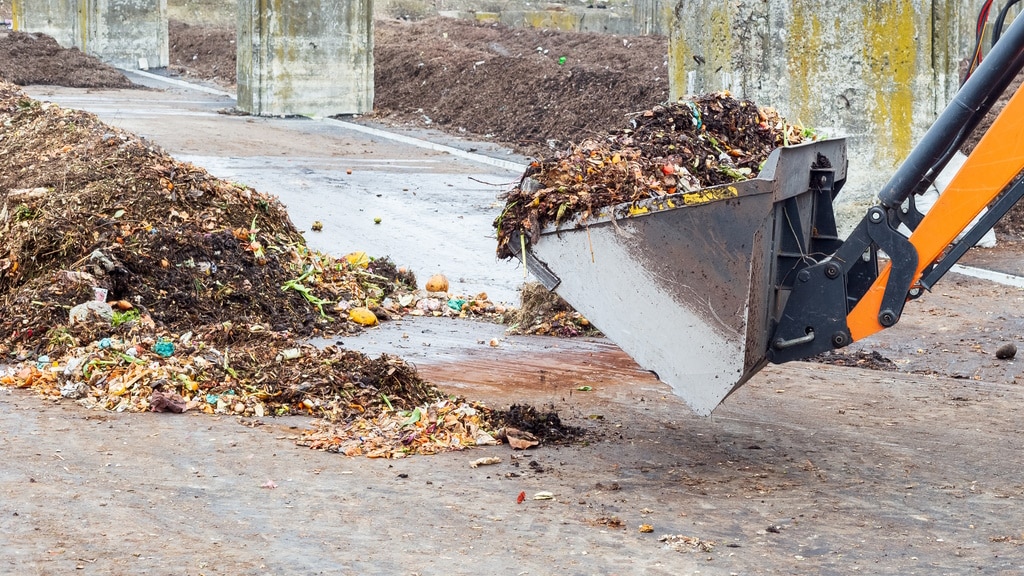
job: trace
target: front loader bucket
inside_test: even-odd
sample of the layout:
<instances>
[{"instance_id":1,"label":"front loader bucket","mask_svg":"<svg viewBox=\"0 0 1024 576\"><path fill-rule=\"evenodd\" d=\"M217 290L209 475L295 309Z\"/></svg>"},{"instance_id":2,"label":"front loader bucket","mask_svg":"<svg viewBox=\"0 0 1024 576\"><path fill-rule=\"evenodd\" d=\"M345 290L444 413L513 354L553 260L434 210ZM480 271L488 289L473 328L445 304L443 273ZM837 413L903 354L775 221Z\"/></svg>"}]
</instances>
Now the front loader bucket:
<instances>
[{"instance_id":1,"label":"front loader bucket","mask_svg":"<svg viewBox=\"0 0 1024 576\"><path fill-rule=\"evenodd\" d=\"M789 290L779 288L812 243L837 243L831 202L845 177L846 153L844 140L830 140L774 150L757 179L612 207L598 217L544 229L539 240L528 247L525 260L530 271L586 317L639 364L665 382L698 414L709 415L726 397L764 366L771 333Z\"/></svg>"}]
</instances>

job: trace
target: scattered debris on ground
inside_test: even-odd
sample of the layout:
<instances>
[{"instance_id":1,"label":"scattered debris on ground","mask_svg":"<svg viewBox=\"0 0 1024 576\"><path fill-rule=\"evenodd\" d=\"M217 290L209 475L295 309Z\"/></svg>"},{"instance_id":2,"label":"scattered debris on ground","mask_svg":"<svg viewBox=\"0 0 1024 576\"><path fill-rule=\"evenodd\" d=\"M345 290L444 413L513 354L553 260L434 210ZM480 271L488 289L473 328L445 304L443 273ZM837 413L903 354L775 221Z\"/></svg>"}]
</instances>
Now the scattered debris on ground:
<instances>
[{"instance_id":1,"label":"scattered debris on ground","mask_svg":"<svg viewBox=\"0 0 1024 576\"><path fill-rule=\"evenodd\" d=\"M439 398L410 410L395 409L385 398L385 406L364 417L346 421L322 420L298 437L298 444L312 448L352 456L367 456L373 458L401 458L416 454L428 454L505 443L515 450L525 450L541 444L562 444L579 439L583 434L583 429L563 424L555 411L542 412L528 405L514 405L506 410L497 410L461 399ZM495 463L492 457L475 461L473 467Z\"/></svg>"},{"instance_id":2,"label":"scattered debris on ground","mask_svg":"<svg viewBox=\"0 0 1024 576\"><path fill-rule=\"evenodd\" d=\"M832 350L810 358L806 361L839 366L854 367L882 371L894 371L898 369L896 364L876 351L862 351L850 352L842 350Z\"/></svg>"},{"instance_id":3,"label":"scattered debris on ground","mask_svg":"<svg viewBox=\"0 0 1024 576\"><path fill-rule=\"evenodd\" d=\"M523 246L510 246L510 242L535 243L546 226L586 222L601 215L606 208L647 199L679 194L681 203L687 194L700 194L705 188L742 181L756 177L769 154L780 146L796 144L814 135L809 130L789 123L774 110L734 98L728 92L718 92L685 99L636 114L627 127L610 131L607 137L584 140L567 152L531 163L517 186L505 194L505 208L496 220L499 258L512 258Z\"/></svg>"},{"instance_id":4,"label":"scattered debris on ground","mask_svg":"<svg viewBox=\"0 0 1024 576\"><path fill-rule=\"evenodd\" d=\"M662 542L665 548L681 552L686 552L693 551L707 553L712 552L716 544L714 541L706 540L696 537L681 535L664 535L659 538L659 542Z\"/></svg>"},{"instance_id":5,"label":"scattered debris on ground","mask_svg":"<svg viewBox=\"0 0 1024 576\"><path fill-rule=\"evenodd\" d=\"M541 283L529 282L524 284L520 292L520 307L508 313L505 319L510 326L508 332L512 334L549 335L562 337L587 336L601 336L600 332L581 314L575 310L557 294L548 290Z\"/></svg>"},{"instance_id":6,"label":"scattered debris on ground","mask_svg":"<svg viewBox=\"0 0 1024 576\"><path fill-rule=\"evenodd\" d=\"M447 399L440 399L408 411L389 409L378 411L375 416L362 418L340 424L322 421L301 435L297 443L311 448L355 456L363 455L373 458L400 458L415 454L431 454L484 445L494 445L499 443L487 417L492 412L482 405Z\"/></svg>"},{"instance_id":7,"label":"scattered debris on ground","mask_svg":"<svg viewBox=\"0 0 1024 576\"><path fill-rule=\"evenodd\" d=\"M626 524L622 519L617 516L603 516L590 521L590 523L596 526L605 527L615 529L626 529Z\"/></svg>"}]
</instances>

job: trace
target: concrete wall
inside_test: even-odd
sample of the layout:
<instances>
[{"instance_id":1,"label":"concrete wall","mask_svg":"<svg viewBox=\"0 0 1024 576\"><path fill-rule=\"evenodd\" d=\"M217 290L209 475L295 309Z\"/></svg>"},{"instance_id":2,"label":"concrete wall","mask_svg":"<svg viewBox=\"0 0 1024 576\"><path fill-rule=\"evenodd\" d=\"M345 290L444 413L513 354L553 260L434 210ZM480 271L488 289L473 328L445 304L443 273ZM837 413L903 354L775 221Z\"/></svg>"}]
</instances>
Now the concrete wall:
<instances>
[{"instance_id":1,"label":"concrete wall","mask_svg":"<svg viewBox=\"0 0 1024 576\"><path fill-rule=\"evenodd\" d=\"M851 163L848 181L840 200L840 215L847 232L906 155L958 89L960 64L973 48L975 20L982 1L926 0L853 0L830 3L813 0L766 0L758 2L722 2L718 0L678 0L673 10L670 40L670 80L673 97L724 89L762 104L774 106L788 118L831 136L848 137Z\"/></svg>"},{"instance_id":2,"label":"concrete wall","mask_svg":"<svg viewBox=\"0 0 1024 576\"><path fill-rule=\"evenodd\" d=\"M22 31L42 33L51 36L63 47L81 47L78 39L82 36L81 23L78 16L78 0L49 0L45 2L38 2L31 0L13 0L12 7L13 29Z\"/></svg>"},{"instance_id":3,"label":"concrete wall","mask_svg":"<svg viewBox=\"0 0 1024 576\"><path fill-rule=\"evenodd\" d=\"M86 20L89 30L86 35L92 42L86 44L86 51L117 67L126 68L137 68L142 58L148 67L166 67L169 63L169 56L166 0L91 0L87 2L88 12Z\"/></svg>"},{"instance_id":4,"label":"concrete wall","mask_svg":"<svg viewBox=\"0 0 1024 576\"><path fill-rule=\"evenodd\" d=\"M389 18L403 18L415 20L440 15L472 19L484 22L500 22L509 26L522 27L528 26L569 31L600 32L628 35L668 34L670 7L669 0L594 0L584 4L574 0L553 1L540 4L524 0L378 0L372 4L375 17ZM167 0L169 17L195 25L234 26L239 0Z\"/></svg>"},{"instance_id":5,"label":"concrete wall","mask_svg":"<svg viewBox=\"0 0 1024 576\"><path fill-rule=\"evenodd\" d=\"M669 16L671 12L668 0L621 0L594 2L583 5L577 2L550 2L539 6L535 3L508 1L498 6L477 1L444 2L414 8L416 0L392 0L380 3L379 15L391 17L403 17L403 11L415 13L419 18L436 15L476 20L485 23L497 22L513 27L527 27L575 32L593 32L623 35L667 35L669 31ZM437 6L447 6L447 9L433 9Z\"/></svg>"},{"instance_id":6,"label":"concrete wall","mask_svg":"<svg viewBox=\"0 0 1024 576\"><path fill-rule=\"evenodd\" d=\"M151 67L166 67L169 61L166 0L15 0L12 6L15 29L28 32L42 32L55 38L63 47L75 47L114 66L124 68L137 68L141 58Z\"/></svg>"},{"instance_id":7,"label":"concrete wall","mask_svg":"<svg viewBox=\"0 0 1024 576\"><path fill-rule=\"evenodd\" d=\"M240 0L238 6L238 26L237 95L239 108L254 115L300 115L320 117L341 114L355 114L373 111L373 37L372 0Z\"/></svg>"},{"instance_id":8,"label":"concrete wall","mask_svg":"<svg viewBox=\"0 0 1024 576\"><path fill-rule=\"evenodd\" d=\"M168 10L168 17L173 20L183 21L193 25L200 25L234 27L236 24L238 4L237 0L167 0Z\"/></svg>"}]
</instances>

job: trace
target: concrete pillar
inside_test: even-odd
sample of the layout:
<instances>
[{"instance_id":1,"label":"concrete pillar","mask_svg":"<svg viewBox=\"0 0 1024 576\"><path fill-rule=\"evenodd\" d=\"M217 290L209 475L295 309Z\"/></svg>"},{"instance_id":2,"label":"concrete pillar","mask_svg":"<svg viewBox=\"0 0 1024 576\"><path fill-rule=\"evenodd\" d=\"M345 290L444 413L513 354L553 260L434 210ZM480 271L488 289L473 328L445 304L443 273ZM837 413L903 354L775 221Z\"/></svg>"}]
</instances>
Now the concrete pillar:
<instances>
[{"instance_id":1,"label":"concrete pillar","mask_svg":"<svg viewBox=\"0 0 1024 576\"><path fill-rule=\"evenodd\" d=\"M852 0L832 3L815 0L773 0L725 2L718 0L676 0L670 27L670 86L673 97L725 89L737 96L777 108L787 118L830 136L847 136L850 160L849 178L837 205L842 228L848 233L881 188L958 89L960 62L969 56L974 42L974 25L982 0Z\"/></svg>"},{"instance_id":2,"label":"concrete pillar","mask_svg":"<svg viewBox=\"0 0 1024 576\"><path fill-rule=\"evenodd\" d=\"M239 108L253 115L300 115L317 117L370 112L373 105L373 35L372 0L238 0L238 17L237 104Z\"/></svg>"},{"instance_id":3,"label":"concrete pillar","mask_svg":"<svg viewBox=\"0 0 1024 576\"><path fill-rule=\"evenodd\" d=\"M166 0L14 0L12 5L14 29L27 32L41 32L53 37L65 48L75 47L116 67L128 69L139 68L141 59L149 67L166 67L169 61Z\"/></svg>"}]
</instances>

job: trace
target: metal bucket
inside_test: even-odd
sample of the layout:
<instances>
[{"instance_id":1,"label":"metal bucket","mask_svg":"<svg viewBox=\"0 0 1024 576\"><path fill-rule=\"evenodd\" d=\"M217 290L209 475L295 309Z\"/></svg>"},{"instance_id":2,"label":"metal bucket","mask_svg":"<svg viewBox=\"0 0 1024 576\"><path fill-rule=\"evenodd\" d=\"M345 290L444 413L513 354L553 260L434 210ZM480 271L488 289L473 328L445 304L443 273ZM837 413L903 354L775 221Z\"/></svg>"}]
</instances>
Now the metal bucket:
<instances>
[{"instance_id":1,"label":"metal bucket","mask_svg":"<svg viewBox=\"0 0 1024 576\"><path fill-rule=\"evenodd\" d=\"M707 415L767 363L768 342L789 292L789 279L804 265L810 251L832 250L838 243L831 203L845 178L847 162L845 140L830 140L774 150L756 179L611 207L596 218L580 219L543 230L539 241L528 247L525 260L531 272L585 316L639 364L667 384L698 414Z\"/></svg>"}]
</instances>

